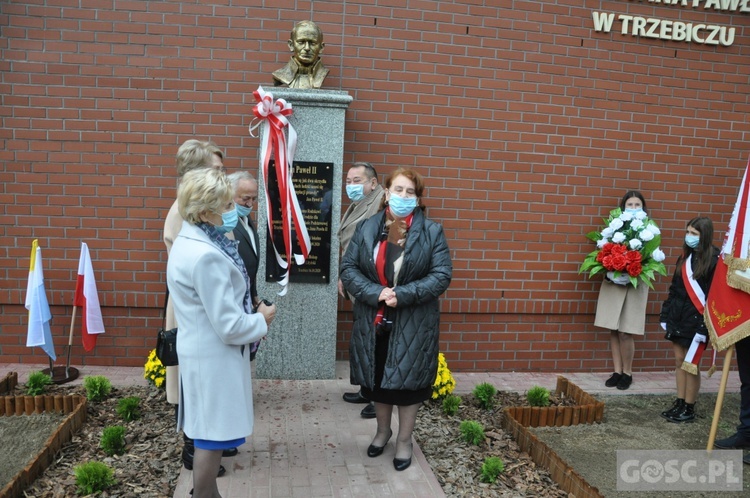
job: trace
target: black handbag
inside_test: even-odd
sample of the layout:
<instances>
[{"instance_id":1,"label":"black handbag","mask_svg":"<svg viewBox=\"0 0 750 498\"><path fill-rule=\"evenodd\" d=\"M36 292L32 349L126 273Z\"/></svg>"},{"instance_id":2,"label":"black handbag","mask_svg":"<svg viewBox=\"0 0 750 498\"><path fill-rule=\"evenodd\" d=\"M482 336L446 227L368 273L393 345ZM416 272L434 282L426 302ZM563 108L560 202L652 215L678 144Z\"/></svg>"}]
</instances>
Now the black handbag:
<instances>
[{"instance_id":1,"label":"black handbag","mask_svg":"<svg viewBox=\"0 0 750 498\"><path fill-rule=\"evenodd\" d=\"M174 328L169 330L165 330L165 324L169 291L167 290L165 297L165 301L162 326L158 331L156 349L156 354L163 366L174 366L178 365L178 357L176 347L177 335L178 329Z\"/></svg>"}]
</instances>

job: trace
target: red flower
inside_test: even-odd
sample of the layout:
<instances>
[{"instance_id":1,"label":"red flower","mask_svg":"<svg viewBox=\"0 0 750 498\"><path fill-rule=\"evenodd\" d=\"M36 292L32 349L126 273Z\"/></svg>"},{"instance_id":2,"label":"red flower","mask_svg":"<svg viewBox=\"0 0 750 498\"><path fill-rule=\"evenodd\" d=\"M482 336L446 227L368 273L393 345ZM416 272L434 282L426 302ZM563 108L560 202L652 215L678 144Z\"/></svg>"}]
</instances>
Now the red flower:
<instances>
[{"instance_id":1,"label":"red flower","mask_svg":"<svg viewBox=\"0 0 750 498\"><path fill-rule=\"evenodd\" d=\"M636 262L633 262L627 265L627 271L630 276L635 277L639 276L642 272L642 266L640 262L640 261Z\"/></svg>"},{"instance_id":2,"label":"red flower","mask_svg":"<svg viewBox=\"0 0 750 498\"><path fill-rule=\"evenodd\" d=\"M637 263L641 263L642 261L642 256L640 252L636 251L628 251L625 255L628 261L628 264Z\"/></svg>"},{"instance_id":3,"label":"red flower","mask_svg":"<svg viewBox=\"0 0 750 498\"><path fill-rule=\"evenodd\" d=\"M617 244L612 244L611 253L614 255L624 255L627 251L627 249L625 245Z\"/></svg>"},{"instance_id":4,"label":"red flower","mask_svg":"<svg viewBox=\"0 0 750 498\"><path fill-rule=\"evenodd\" d=\"M612 257L612 265L615 271L621 271L625 270L628 265L628 261L624 254L614 254Z\"/></svg>"}]
</instances>

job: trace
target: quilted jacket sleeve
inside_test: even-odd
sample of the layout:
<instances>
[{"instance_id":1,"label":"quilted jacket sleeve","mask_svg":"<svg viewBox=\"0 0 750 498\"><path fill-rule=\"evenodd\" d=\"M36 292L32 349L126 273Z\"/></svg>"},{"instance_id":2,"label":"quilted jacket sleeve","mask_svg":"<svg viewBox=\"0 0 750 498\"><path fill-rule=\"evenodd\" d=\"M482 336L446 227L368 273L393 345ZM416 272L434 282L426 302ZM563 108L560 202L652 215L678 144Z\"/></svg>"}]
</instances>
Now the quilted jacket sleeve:
<instances>
[{"instance_id":1,"label":"quilted jacket sleeve","mask_svg":"<svg viewBox=\"0 0 750 498\"><path fill-rule=\"evenodd\" d=\"M367 240L374 240L373 227L377 231L378 222L371 219L359 224L348 246L341 263L340 278L347 292L353 296L355 300L371 307L377 307L379 296L384 286L379 283L375 269L371 244L367 244ZM365 234L370 234L370 238Z\"/></svg>"},{"instance_id":2,"label":"quilted jacket sleeve","mask_svg":"<svg viewBox=\"0 0 750 498\"><path fill-rule=\"evenodd\" d=\"M452 276L452 264L448 244L442 226L437 223L429 222L425 235L418 242L420 250L413 253L415 260L410 261L408 256L404 263L407 273L409 266L416 267L426 264L427 268L423 275L404 284L397 285L395 289L398 308L417 305L435 300L448 289ZM417 258L424 258L424 261L416 261Z\"/></svg>"}]
</instances>

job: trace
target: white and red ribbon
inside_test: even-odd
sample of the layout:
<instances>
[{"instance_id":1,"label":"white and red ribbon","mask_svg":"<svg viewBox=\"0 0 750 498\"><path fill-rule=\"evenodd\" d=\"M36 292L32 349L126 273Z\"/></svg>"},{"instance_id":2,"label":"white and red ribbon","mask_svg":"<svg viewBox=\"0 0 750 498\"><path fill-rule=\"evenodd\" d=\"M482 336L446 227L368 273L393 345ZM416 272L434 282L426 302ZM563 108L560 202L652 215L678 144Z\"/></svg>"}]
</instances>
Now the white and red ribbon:
<instances>
[{"instance_id":1,"label":"white and red ribbon","mask_svg":"<svg viewBox=\"0 0 750 498\"><path fill-rule=\"evenodd\" d=\"M687 293L696 309L702 314L704 314L706 299L705 294L695 278L693 276L692 266L691 262L692 258L692 254L683 262L683 280ZM696 333L689 348L681 368L693 374L697 375L700 362L703 354L707 347L707 339L706 335ZM714 349L714 365L715 363L716 352Z\"/></svg>"},{"instance_id":2,"label":"white and red ribbon","mask_svg":"<svg viewBox=\"0 0 750 498\"><path fill-rule=\"evenodd\" d=\"M264 188L266 196L266 207L270 242L274 250L278 265L286 271L278 283L284 287L278 295L282 296L287 293L291 266L290 262L293 254L296 265L303 265L309 255L311 243L292 180L293 162L297 141L297 133L287 119L293 113L292 106L283 99L274 100L271 92L266 92L259 86L253 94L258 104L252 109L255 117L249 128L250 135L254 137L253 133L259 126L263 126L260 157ZM286 261L281 257L273 238L273 226L272 211L268 193L268 171L272 155L275 159L275 168L279 194L284 247ZM292 221L294 225L301 254L293 253L292 240ZM288 128L288 140L284 133L284 128Z\"/></svg>"},{"instance_id":3,"label":"white and red ribbon","mask_svg":"<svg viewBox=\"0 0 750 498\"><path fill-rule=\"evenodd\" d=\"M695 375L698 375L698 369L703 353L706 349L707 345L707 339L706 335L696 333L694 336L685 358L681 367L684 370Z\"/></svg>"},{"instance_id":4,"label":"white and red ribbon","mask_svg":"<svg viewBox=\"0 0 750 498\"><path fill-rule=\"evenodd\" d=\"M683 262L683 281L686 287L687 293L696 309L702 314L704 313L706 298L705 294L700 286L693 276L692 266L691 264L692 254Z\"/></svg>"}]
</instances>

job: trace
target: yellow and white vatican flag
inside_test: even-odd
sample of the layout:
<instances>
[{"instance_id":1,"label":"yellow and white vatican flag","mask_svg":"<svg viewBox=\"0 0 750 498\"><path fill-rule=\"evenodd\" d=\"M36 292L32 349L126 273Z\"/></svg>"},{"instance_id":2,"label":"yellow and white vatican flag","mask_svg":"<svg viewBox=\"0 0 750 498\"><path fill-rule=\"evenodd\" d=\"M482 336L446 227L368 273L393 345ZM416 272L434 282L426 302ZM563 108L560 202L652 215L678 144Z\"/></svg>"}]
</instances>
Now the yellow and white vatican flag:
<instances>
[{"instance_id":1,"label":"yellow and white vatican flag","mask_svg":"<svg viewBox=\"0 0 750 498\"><path fill-rule=\"evenodd\" d=\"M52 317L45 291L41 248L37 245L39 240L35 239L32 245L29 273L25 303L25 307L29 312L28 318L27 347L40 346L52 360L56 360L56 356L50 328L50 322Z\"/></svg>"}]
</instances>

